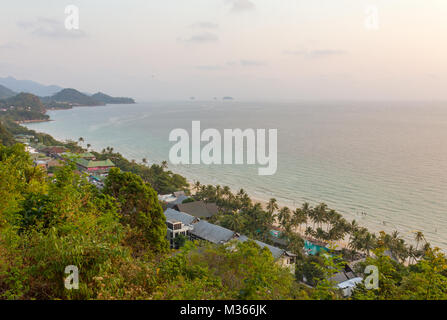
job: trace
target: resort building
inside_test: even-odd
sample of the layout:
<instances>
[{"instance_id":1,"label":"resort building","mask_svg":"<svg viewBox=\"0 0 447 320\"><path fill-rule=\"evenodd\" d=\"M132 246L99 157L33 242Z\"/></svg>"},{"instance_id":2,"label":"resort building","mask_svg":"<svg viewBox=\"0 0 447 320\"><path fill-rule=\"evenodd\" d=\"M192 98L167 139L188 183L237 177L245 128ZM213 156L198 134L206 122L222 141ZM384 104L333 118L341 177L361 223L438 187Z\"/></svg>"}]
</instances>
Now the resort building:
<instances>
[{"instance_id":1,"label":"resort building","mask_svg":"<svg viewBox=\"0 0 447 320\"><path fill-rule=\"evenodd\" d=\"M212 224L202 220L193 225L193 229L190 232L190 240L204 240L216 244L224 244L237 237L237 235L235 232L217 225Z\"/></svg>"},{"instance_id":2,"label":"resort building","mask_svg":"<svg viewBox=\"0 0 447 320\"><path fill-rule=\"evenodd\" d=\"M80 158L88 160L96 160L95 156L91 153L90 152L80 153L76 153L66 152L61 155L64 159L69 159L74 160Z\"/></svg>"},{"instance_id":3,"label":"resort building","mask_svg":"<svg viewBox=\"0 0 447 320\"><path fill-rule=\"evenodd\" d=\"M184 212L199 218L209 218L217 214L218 212L218 208L216 204L214 203L207 203L203 201L193 201L195 202L182 203L175 205L174 208L175 209L179 211Z\"/></svg>"},{"instance_id":4,"label":"resort building","mask_svg":"<svg viewBox=\"0 0 447 320\"><path fill-rule=\"evenodd\" d=\"M248 237L239 234L235 232L217 225L215 225L187 213L171 209L167 209L164 213L166 218L167 230L167 238L170 243L171 248L175 248L175 240L179 235L183 235L189 240L198 240L207 241L216 244L225 244L233 240L244 242L250 240ZM296 255L283 249L272 246L257 240L253 240L262 248L267 248L271 253L276 262L283 267L288 268L293 274L295 270Z\"/></svg>"},{"instance_id":5,"label":"resort building","mask_svg":"<svg viewBox=\"0 0 447 320\"><path fill-rule=\"evenodd\" d=\"M193 229L192 225L198 221L198 219L194 217L184 213L182 213L172 209L167 209L164 213L166 218L167 232L167 240L169 241L171 249L176 247L175 243L175 239L181 235L189 239L189 231Z\"/></svg>"},{"instance_id":6,"label":"resort building","mask_svg":"<svg viewBox=\"0 0 447 320\"><path fill-rule=\"evenodd\" d=\"M115 167L114 163L110 160L109 159L102 161L98 161L88 160L80 158L75 161L76 164L80 171L89 172L87 173L103 174L108 173L108 172L111 168Z\"/></svg>"},{"instance_id":7,"label":"resort building","mask_svg":"<svg viewBox=\"0 0 447 320\"><path fill-rule=\"evenodd\" d=\"M255 242L262 248L267 248L271 253L276 262L283 267L288 268L293 274L295 271L296 255L290 252L270 245L257 240L252 240ZM244 242L250 240L249 238L243 235L238 237L238 241Z\"/></svg>"},{"instance_id":8,"label":"resort building","mask_svg":"<svg viewBox=\"0 0 447 320\"><path fill-rule=\"evenodd\" d=\"M41 150L42 152L51 157L60 157L62 153L66 152L68 150L64 147L60 146L49 146L51 147L46 147Z\"/></svg>"},{"instance_id":9,"label":"resort building","mask_svg":"<svg viewBox=\"0 0 447 320\"><path fill-rule=\"evenodd\" d=\"M158 196L159 201L166 203L167 208L172 208L178 204L181 204L184 200L189 199L189 197L185 195L186 194L182 191L178 191L180 192L175 192L171 194L161 195Z\"/></svg>"}]
</instances>

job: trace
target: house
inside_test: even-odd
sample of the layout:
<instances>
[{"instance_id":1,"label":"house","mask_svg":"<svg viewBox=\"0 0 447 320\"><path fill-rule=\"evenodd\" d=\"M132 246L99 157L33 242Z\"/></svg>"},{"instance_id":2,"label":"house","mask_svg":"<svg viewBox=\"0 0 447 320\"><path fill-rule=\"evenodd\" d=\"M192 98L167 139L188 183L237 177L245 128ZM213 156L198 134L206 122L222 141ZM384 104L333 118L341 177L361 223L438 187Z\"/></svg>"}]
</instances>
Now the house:
<instances>
[{"instance_id":1,"label":"house","mask_svg":"<svg viewBox=\"0 0 447 320\"><path fill-rule=\"evenodd\" d=\"M35 148L31 146L27 143L25 145L25 151L31 154L37 154L38 152Z\"/></svg>"},{"instance_id":2,"label":"house","mask_svg":"<svg viewBox=\"0 0 447 320\"><path fill-rule=\"evenodd\" d=\"M288 251L273 246L262 242L257 240L252 240L256 243L262 248L267 248L271 253L276 262L283 267L288 268L293 274L295 271L296 255ZM238 241L244 242L250 240L249 238L243 235L242 235L238 237Z\"/></svg>"},{"instance_id":3,"label":"house","mask_svg":"<svg viewBox=\"0 0 447 320\"><path fill-rule=\"evenodd\" d=\"M353 290L357 283L361 282L364 280L362 278L358 277L357 276L354 272L349 264L346 264L343 270L333 275L329 280L334 282L336 287L342 290L344 296L346 297L351 295Z\"/></svg>"},{"instance_id":4,"label":"house","mask_svg":"<svg viewBox=\"0 0 447 320\"><path fill-rule=\"evenodd\" d=\"M107 173L111 168L115 167L114 163L110 160L109 159L102 161L87 160L85 159L79 158L81 159L76 159L75 162L80 171L84 171L84 172L100 174L103 173Z\"/></svg>"},{"instance_id":5,"label":"house","mask_svg":"<svg viewBox=\"0 0 447 320\"><path fill-rule=\"evenodd\" d=\"M211 224L206 221L202 220L193 225L193 229L189 232L191 240L204 240L216 244L224 244L238 236L235 232L217 225Z\"/></svg>"},{"instance_id":6,"label":"house","mask_svg":"<svg viewBox=\"0 0 447 320\"><path fill-rule=\"evenodd\" d=\"M181 204L184 200L189 199L189 197L185 195L183 191L179 192L174 192L173 194L159 195L158 197L159 201L164 202L166 203L168 208L172 208L178 204Z\"/></svg>"},{"instance_id":7,"label":"house","mask_svg":"<svg viewBox=\"0 0 447 320\"><path fill-rule=\"evenodd\" d=\"M216 204L214 203L207 203L203 201L193 201L195 202L184 203L175 205L174 208L175 209L179 211L184 212L199 218L209 218L217 214L218 212L218 208Z\"/></svg>"},{"instance_id":8,"label":"house","mask_svg":"<svg viewBox=\"0 0 447 320\"><path fill-rule=\"evenodd\" d=\"M47 162L51 160L52 158L45 155L46 154L40 153L33 153L29 155L34 162L38 160L40 161L44 161Z\"/></svg>"},{"instance_id":9,"label":"house","mask_svg":"<svg viewBox=\"0 0 447 320\"><path fill-rule=\"evenodd\" d=\"M186 196L185 192L183 191L177 191L172 194L176 197L185 196Z\"/></svg>"},{"instance_id":10,"label":"house","mask_svg":"<svg viewBox=\"0 0 447 320\"><path fill-rule=\"evenodd\" d=\"M48 161L46 165L47 169L53 167L61 167L65 165L59 160L55 160L53 159L49 161Z\"/></svg>"},{"instance_id":11,"label":"house","mask_svg":"<svg viewBox=\"0 0 447 320\"><path fill-rule=\"evenodd\" d=\"M60 157L61 154L65 152L66 152L67 149L65 147L61 146L49 146L51 147L46 147L41 150L41 151L49 156L54 157Z\"/></svg>"},{"instance_id":12,"label":"house","mask_svg":"<svg viewBox=\"0 0 447 320\"><path fill-rule=\"evenodd\" d=\"M76 153L66 152L61 155L64 159L72 159L72 160L80 158L88 160L96 160L95 156L93 154L89 152L81 153Z\"/></svg>"},{"instance_id":13,"label":"house","mask_svg":"<svg viewBox=\"0 0 447 320\"><path fill-rule=\"evenodd\" d=\"M181 235L185 236L188 240L201 240L210 242L216 244L225 244L232 240L235 240L243 242L250 240L249 238L243 235L240 235L235 232L217 225L212 224L197 217L187 213L168 208L164 213L166 218L167 230L167 238L170 242L171 248L175 248L175 238ZM296 255L287 251L270 245L257 240L253 240L262 248L267 248L271 253L276 262L283 267L287 268L294 273L296 259Z\"/></svg>"},{"instance_id":14,"label":"house","mask_svg":"<svg viewBox=\"0 0 447 320\"><path fill-rule=\"evenodd\" d=\"M167 209L164 213L166 218L167 232L167 239L170 243L170 248L175 248L176 247L175 243L175 239L181 235L186 237L188 239L190 238L189 231L193 229L192 225L200 220L197 218L181 212L171 209Z\"/></svg>"},{"instance_id":15,"label":"house","mask_svg":"<svg viewBox=\"0 0 447 320\"><path fill-rule=\"evenodd\" d=\"M191 225L201 220L197 218L186 213L180 212L176 210L172 209L166 209L164 213L166 219L176 220L182 222L182 223L187 225Z\"/></svg>"},{"instance_id":16,"label":"house","mask_svg":"<svg viewBox=\"0 0 447 320\"><path fill-rule=\"evenodd\" d=\"M342 292L345 297L348 297L352 295L352 292L357 284L362 282L364 280L360 277L357 277L353 278L337 284L337 288L339 288Z\"/></svg>"}]
</instances>

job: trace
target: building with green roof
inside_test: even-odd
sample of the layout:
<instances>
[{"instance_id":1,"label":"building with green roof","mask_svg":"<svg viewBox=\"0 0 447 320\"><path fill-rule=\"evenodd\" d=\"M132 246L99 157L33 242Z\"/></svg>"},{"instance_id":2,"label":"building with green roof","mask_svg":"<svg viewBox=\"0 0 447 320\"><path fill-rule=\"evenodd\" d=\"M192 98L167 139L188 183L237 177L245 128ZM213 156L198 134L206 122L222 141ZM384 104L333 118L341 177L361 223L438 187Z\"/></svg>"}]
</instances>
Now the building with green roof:
<instances>
[{"instance_id":1,"label":"building with green roof","mask_svg":"<svg viewBox=\"0 0 447 320\"><path fill-rule=\"evenodd\" d=\"M62 154L62 156L63 158L73 160L78 158L82 158L88 160L95 160L95 156L91 153L90 152L80 153L76 153L66 152Z\"/></svg>"},{"instance_id":2,"label":"building with green roof","mask_svg":"<svg viewBox=\"0 0 447 320\"><path fill-rule=\"evenodd\" d=\"M90 173L104 173L108 172L111 168L115 167L114 163L110 160L109 159L102 161L89 160L81 158L80 159L76 159L75 162L79 170Z\"/></svg>"}]
</instances>

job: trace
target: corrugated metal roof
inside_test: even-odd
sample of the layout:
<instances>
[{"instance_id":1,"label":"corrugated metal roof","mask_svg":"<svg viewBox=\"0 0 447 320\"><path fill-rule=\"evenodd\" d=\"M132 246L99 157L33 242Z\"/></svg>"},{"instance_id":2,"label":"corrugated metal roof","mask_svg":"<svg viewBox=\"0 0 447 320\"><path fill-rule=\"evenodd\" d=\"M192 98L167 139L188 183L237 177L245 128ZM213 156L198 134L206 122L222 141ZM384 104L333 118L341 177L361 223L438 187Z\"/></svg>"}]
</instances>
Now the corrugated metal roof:
<instances>
[{"instance_id":1,"label":"corrugated metal roof","mask_svg":"<svg viewBox=\"0 0 447 320\"><path fill-rule=\"evenodd\" d=\"M80 165L80 166L88 168L103 167L113 167L115 166L113 162L109 159L102 161L97 161L87 160L82 158L80 159L76 159L76 164Z\"/></svg>"},{"instance_id":2,"label":"corrugated metal roof","mask_svg":"<svg viewBox=\"0 0 447 320\"><path fill-rule=\"evenodd\" d=\"M193 225L193 229L190 233L200 238L216 244L225 243L232 239L235 234L235 232L217 225L211 224L205 221L201 221Z\"/></svg>"},{"instance_id":3,"label":"corrugated metal roof","mask_svg":"<svg viewBox=\"0 0 447 320\"><path fill-rule=\"evenodd\" d=\"M284 253L285 252L284 250L270 245L257 240L252 240L255 242L262 248L266 248L269 249L275 259L279 259ZM239 241L244 242L250 240L249 238L243 235L239 237Z\"/></svg>"},{"instance_id":4,"label":"corrugated metal roof","mask_svg":"<svg viewBox=\"0 0 447 320\"><path fill-rule=\"evenodd\" d=\"M167 220L174 220L182 222L184 224L189 225L193 223L197 218L186 213L180 212L176 210L172 209L166 209L166 210L164 213Z\"/></svg>"},{"instance_id":5,"label":"corrugated metal roof","mask_svg":"<svg viewBox=\"0 0 447 320\"><path fill-rule=\"evenodd\" d=\"M206 203L203 201L193 201L195 202L191 202L183 204L181 203L177 204L179 211L186 212L197 217L204 218L208 218L213 216L218 213L218 208L216 204L214 203Z\"/></svg>"}]
</instances>

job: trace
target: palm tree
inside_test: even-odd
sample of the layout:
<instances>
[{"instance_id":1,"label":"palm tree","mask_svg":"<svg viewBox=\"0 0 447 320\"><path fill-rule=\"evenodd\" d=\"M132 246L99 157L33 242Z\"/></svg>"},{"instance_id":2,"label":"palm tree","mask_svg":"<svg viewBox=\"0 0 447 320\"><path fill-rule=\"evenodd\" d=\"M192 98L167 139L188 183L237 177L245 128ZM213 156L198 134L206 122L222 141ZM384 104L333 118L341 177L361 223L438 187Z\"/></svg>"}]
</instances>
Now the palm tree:
<instances>
[{"instance_id":1,"label":"palm tree","mask_svg":"<svg viewBox=\"0 0 447 320\"><path fill-rule=\"evenodd\" d=\"M83 143L84 142L84 138L82 137L81 136L78 140L79 143Z\"/></svg>"},{"instance_id":2,"label":"palm tree","mask_svg":"<svg viewBox=\"0 0 447 320\"><path fill-rule=\"evenodd\" d=\"M368 258L370 255L370 250L375 249L376 239L375 235L368 232L367 231L361 243L362 244L362 248L365 252L366 251Z\"/></svg>"},{"instance_id":3,"label":"palm tree","mask_svg":"<svg viewBox=\"0 0 447 320\"><path fill-rule=\"evenodd\" d=\"M291 214L291 210L287 207L282 207L278 213L278 221L280 224L284 229L288 228L288 226L290 222Z\"/></svg>"},{"instance_id":4,"label":"palm tree","mask_svg":"<svg viewBox=\"0 0 447 320\"><path fill-rule=\"evenodd\" d=\"M198 181L197 180L194 184L194 190L197 192L195 193L199 192L201 185L202 184Z\"/></svg>"},{"instance_id":5,"label":"palm tree","mask_svg":"<svg viewBox=\"0 0 447 320\"><path fill-rule=\"evenodd\" d=\"M143 158L142 160L143 164L147 164L147 162L148 162L146 158Z\"/></svg>"},{"instance_id":6,"label":"palm tree","mask_svg":"<svg viewBox=\"0 0 447 320\"><path fill-rule=\"evenodd\" d=\"M91 144L87 144L87 150L89 150L91 146Z\"/></svg>"},{"instance_id":7,"label":"palm tree","mask_svg":"<svg viewBox=\"0 0 447 320\"><path fill-rule=\"evenodd\" d=\"M358 231L359 227L359 226L355 219L348 225L349 229L349 236L348 243L352 242L351 241L352 236Z\"/></svg>"},{"instance_id":8,"label":"palm tree","mask_svg":"<svg viewBox=\"0 0 447 320\"><path fill-rule=\"evenodd\" d=\"M298 208L293 212L293 217L292 222L294 227L298 227L305 223L307 223L307 216L305 212L302 209Z\"/></svg>"},{"instance_id":9,"label":"palm tree","mask_svg":"<svg viewBox=\"0 0 447 320\"><path fill-rule=\"evenodd\" d=\"M417 231L415 235L415 241L417 242L416 249L417 251L420 242L423 240L425 240L424 234L420 231Z\"/></svg>"},{"instance_id":10,"label":"palm tree","mask_svg":"<svg viewBox=\"0 0 447 320\"><path fill-rule=\"evenodd\" d=\"M232 214L227 216L227 225L229 229L236 232L240 232L242 229L244 222L243 224L243 220L240 214Z\"/></svg>"},{"instance_id":11,"label":"palm tree","mask_svg":"<svg viewBox=\"0 0 447 320\"><path fill-rule=\"evenodd\" d=\"M271 198L268 203L266 207L267 210L272 216L276 210L278 210L279 206L278 208L277 200L275 198Z\"/></svg>"},{"instance_id":12,"label":"palm tree","mask_svg":"<svg viewBox=\"0 0 447 320\"><path fill-rule=\"evenodd\" d=\"M312 219L314 223L314 226L316 223L318 227L321 227L322 223L326 222L328 217L327 216L327 205L323 203L320 204L313 209L314 213Z\"/></svg>"},{"instance_id":13,"label":"palm tree","mask_svg":"<svg viewBox=\"0 0 447 320\"><path fill-rule=\"evenodd\" d=\"M161 166L163 169L167 169L168 167L168 163L165 159L163 162L162 160Z\"/></svg>"}]
</instances>

